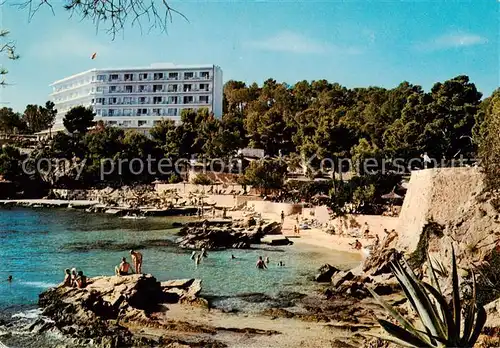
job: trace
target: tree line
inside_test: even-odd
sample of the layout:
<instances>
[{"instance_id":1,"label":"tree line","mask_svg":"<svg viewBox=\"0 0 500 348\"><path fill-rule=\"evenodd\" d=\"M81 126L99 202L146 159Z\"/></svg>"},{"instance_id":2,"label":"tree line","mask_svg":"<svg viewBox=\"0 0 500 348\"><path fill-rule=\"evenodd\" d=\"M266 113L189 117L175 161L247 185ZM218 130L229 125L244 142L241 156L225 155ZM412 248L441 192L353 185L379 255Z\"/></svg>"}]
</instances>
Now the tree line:
<instances>
[{"instance_id":1,"label":"tree line","mask_svg":"<svg viewBox=\"0 0 500 348\"><path fill-rule=\"evenodd\" d=\"M242 182L276 188L283 184L282 178L287 168L298 167L302 158L317 158L310 163L317 166L320 158L350 158L357 161L367 158L397 158L408 159L418 157L425 153L434 158L449 160L461 156L473 158L478 154L492 163L499 160L500 152L498 147L499 89L483 101L481 94L467 76L458 76L449 80L437 83L427 92L420 86L404 82L392 89L373 87L351 89L323 80L309 82L301 81L292 86L268 78L261 87L255 83L248 85L240 81L228 81L224 87L224 110L222 118L216 118L205 109L182 111L180 125L168 119L161 121L150 130L149 136L137 132L94 123L92 110L80 106L70 110L63 121L68 133L57 133L49 142L41 144L31 155L33 161L38 158L63 158L86 162L85 171L76 181L73 170L60 172L49 180L51 185L88 186L103 184L119 185L153 181L157 178L174 181L180 180L179 175L135 175L132 169L103 182L98 174L101 160L105 158L168 158L229 159L242 147L262 148L270 158L252 165ZM54 106L49 102L44 107L29 105L21 116L6 108L0 109L0 131L11 132L15 129L33 133L53 124ZM8 156L5 149L0 157L0 175L20 180L9 158L13 156L11 148ZM363 178L359 185L350 189L352 196L360 184L371 192L379 187ZM280 163L268 163L277 157L286 160L287 167ZM498 170L498 165L493 167L490 171ZM361 198L364 192L357 192Z\"/></svg>"}]
</instances>

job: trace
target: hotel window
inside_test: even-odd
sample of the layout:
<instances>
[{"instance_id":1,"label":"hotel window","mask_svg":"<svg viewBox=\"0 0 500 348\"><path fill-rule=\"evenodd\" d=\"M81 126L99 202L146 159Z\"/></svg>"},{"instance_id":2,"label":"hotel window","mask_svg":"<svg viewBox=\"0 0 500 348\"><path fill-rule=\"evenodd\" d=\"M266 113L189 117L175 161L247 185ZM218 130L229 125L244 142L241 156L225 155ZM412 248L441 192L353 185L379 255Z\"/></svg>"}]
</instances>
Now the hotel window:
<instances>
[{"instance_id":1,"label":"hotel window","mask_svg":"<svg viewBox=\"0 0 500 348\"><path fill-rule=\"evenodd\" d=\"M187 72L185 73L184 74L184 79L189 80L187 79L192 79L194 77L194 73L192 72Z\"/></svg>"},{"instance_id":2,"label":"hotel window","mask_svg":"<svg viewBox=\"0 0 500 348\"><path fill-rule=\"evenodd\" d=\"M138 109L137 111L137 115L147 115L147 109L143 108L145 109Z\"/></svg>"},{"instance_id":3,"label":"hotel window","mask_svg":"<svg viewBox=\"0 0 500 348\"><path fill-rule=\"evenodd\" d=\"M110 81L114 81L119 79L119 75L117 74L111 74L109 79Z\"/></svg>"},{"instance_id":4,"label":"hotel window","mask_svg":"<svg viewBox=\"0 0 500 348\"><path fill-rule=\"evenodd\" d=\"M111 125L116 125L117 123L117 121L107 121L106 124Z\"/></svg>"},{"instance_id":5,"label":"hotel window","mask_svg":"<svg viewBox=\"0 0 500 348\"><path fill-rule=\"evenodd\" d=\"M109 98L108 101L110 105L118 103L117 102L117 98L115 97L111 98Z\"/></svg>"},{"instance_id":6,"label":"hotel window","mask_svg":"<svg viewBox=\"0 0 500 348\"><path fill-rule=\"evenodd\" d=\"M132 98L130 97L124 97L123 99L123 103L126 104L131 104L132 102Z\"/></svg>"},{"instance_id":7,"label":"hotel window","mask_svg":"<svg viewBox=\"0 0 500 348\"><path fill-rule=\"evenodd\" d=\"M116 92L117 88L116 86L109 86L109 92L112 93Z\"/></svg>"},{"instance_id":8,"label":"hotel window","mask_svg":"<svg viewBox=\"0 0 500 348\"><path fill-rule=\"evenodd\" d=\"M128 93L132 93L133 91L133 86L125 86L125 92Z\"/></svg>"},{"instance_id":9,"label":"hotel window","mask_svg":"<svg viewBox=\"0 0 500 348\"><path fill-rule=\"evenodd\" d=\"M138 122L138 126L140 127L146 125L147 125L147 121L143 120L139 120Z\"/></svg>"},{"instance_id":10,"label":"hotel window","mask_svg":"<svg viewBox=\"0 0 500 348\"><path fill-rule=\"evenodd\" d=\"M108 116L108 112L107 109L103 109L102 112L102 116Z\"/></svg>"},{"instance_id":11,"label":"hotel window","mask_svg":"<svg viewBox=\"0 0 500 348\"><path fill-rule=\"evenodd\" d=\"M117 116L118 112L117 114L117 110L113 109L109 109L108 114L110 116Z\"/></svg>"},{"instance_id":12,"label":"hotel window","mask_svg":"<svg viewBox=\"0 0 500 348\"><path fill-rule=\"evenodd\" d=\"M106 79L106 75L97 75L97 81L105 81Z\"/></svg>"},{"instance_id":13,"label":"hotel window","mask_svg":"<svg viewBox=\"0 0 500 348\"><path fill-rule=\"evenodd\" d=\"M175 108L168 108L167 113L168 116L176 116L177 114L177 109Z\"/></svg>"},{"instance_id":14,"label":"hotel window","mask_svg":"<svg viewBox=\"0 0 500 348\"><path fill-rule=\"evenodd\" d=\"M144 85L139 85L138 88L138 92L145 92L146 90L146 86Z\"/></svg>"},{"instance_id":15,"label":"hotel window","mask_svg":"<svg viewBox=\"0 0 500 348\"><path fill-rule=\"evenodd\" d=\"M177 85L173 84L175 85L168 85L168 92L177 92L178 90L178 89Z\"/></svg>"},{"instance_id":16,"label":"hotel window","mask_svg":"<svg viewBox=\"0 0 500 348\"><path fill-rule=\"evenodd\" d=\"M101 116L102 112L102 110L101 109L97 109L96 112L96 114L97 116Z\"/></svg>"},{"instance_id":17,"label":"hotel window","mask_svg":"<svg viewBox=\"0 0 500 348\"><path fill-rule=\"evenodd\" d=\"M146 104L146 97L139 97L139 104Z\"/></svg>"},{"instance_id":18,"label":"hotel window","mask_svg":"<svg viewBox=\"0 0 500 348\"><path fill-rule=\"evenodd\" d=\"M169 73L168 75L168 79L170 79L177 80L178 78L178 73Z\"/></svg>"},{"instance_id":19,"label":"hotel window","mask_svg":"<svg viewBox=\"0 0 500 348\"><path fill-rule=\"evenodd\" d=\"M192 90L192 85L190 84L185 84L183 87L183 91L186 92L188 92Z\"/></svg>"},{"instance_id":20,"label":"hotel window","mask_svg":"<svg viewBox=\"0 0 500 348\"><path fill-rule=\"evenodd\" d=\"M154 80L162 80L163 78L163 73L154 73Z\"/></svg>"},{"instance_id":21,"label":"hotel window","mask_svg":"<svg viewBox=\"0 0 500 348\"><path fill-rule=\"evenodd\" d=\"M160 104L162 101L162 97L153 97L153 104Z\"/></svg>"},{"instance_id":22,"label":"hotel window","mask_svg":"<svg viewBox=\"0 0 500 348\"><path fill-rule=\"evenodd\" d=\"M163 90L163 85L153 85L153 92L162 92Z\"/></svg>"},{"instance_id":23,"label":"hotel window","mask_svg":"<svg viewBox=\"0 0 500 348\"><path fill-rule=\"evenodd\" d=\"M148 78L148 74L146 73L142 73L140 74L139 75L139 80L147 80Z\"/></svg>"},{"instance_id":24,"label":"hotel window","mask_svg":"<svg viewBox=\"0 0 500 348\"><path fill-rule=\"evenodd\" d=\"M157 108L155 108L152 110L152 114L155 116L161 116L161 109Z\"/></svg>"},{"instance_id":25,"label":"hotel window","mask_svg":"<svg viewBox=\"0 0 500 348\"><path fill-rule=\"evenodd\" d=\"M96 92L103 92L103 87L96 87Z\"/></svg>"},{"instance_id":26,"label":"hotel window","mask_svg":"<svg viewBox=\"0 0 500 348\"><path fill-rule=\"evenodd\" d=\"M133 81L133 74L124 74L124 80L127 81Z\"/></svg>"},{"instance_id":27,"label":"hotel window","mask_svg":"<svg viewBox=\"0 0 500 348\"><path fill-rule=\"evenodd\" d=\"M132 114L132 110L130 109L124 109L123 112L123 116L131 116Z\"/></svg>"},{"instance_id":28,"label":"hotel window","mask_svg":"<svg viewBox=\"0 0 500 348\"><path fill-rule=\"evenodd\" d=\"M123 121L122 125L125 126L129 126L133 123L130 121Z\"/></svg>"},{"instance_id":29,"label":"hotel window","mask_svg":"<svg viewBox=\"0 0 500 348\"><path fill-rule=\"evenodd\" d=\"M208 91L209 89L209 84L205 84L207 83L203 84L199 84L199 89L201 90Z\"/></svg>"},{"instance_id":30,"label":"hotel window","mask_svg":"<svg viewBox=\"0 0 500 348\"><path fill-rule=\"evenodd\" d=\"M200 77L204 79L209 79L210 74L209 73L208 71L205 71L200 73Z\"/></svg>"},{"instance_id":31,"label":"hotel window","mask_svg":"<svg viewBox=\"0 0 500 348\"><path fill-rule=\"evenodd\" d=\"M178 102L178 97L176 96L171 97L173 96L169 97L168 102L170 104L177 104Z\"/></svg>"},{"instance_id":32,"label":"hotel window","mask_svg":"<svg viewBox=\"0 0 500 348\"><path fill-rule=\"evenodd\" d=\"M209 96L200 96L199 98L199 102L202 104L208 104L209 102Z\"/></svg>"},{"instance_id":33,"label":"hotel window","mask_svg":"<svg viewBox=\"0 0 500 348\"><path fill-rule=\"evenodd\" d=\"M104 98L96 98L95 100L96 104L104 104Z\"/></svg>"},{"instance_id":34,"label":"hotel window","mask_svg":"<svg viewBox=\"0 0 500 348\"><path fill-rule=\"evenodd\" d=\"M193 103L194 99L193 96L185 96L183 100L183 104L188 104Z\"/></svg>"}]
</instances>

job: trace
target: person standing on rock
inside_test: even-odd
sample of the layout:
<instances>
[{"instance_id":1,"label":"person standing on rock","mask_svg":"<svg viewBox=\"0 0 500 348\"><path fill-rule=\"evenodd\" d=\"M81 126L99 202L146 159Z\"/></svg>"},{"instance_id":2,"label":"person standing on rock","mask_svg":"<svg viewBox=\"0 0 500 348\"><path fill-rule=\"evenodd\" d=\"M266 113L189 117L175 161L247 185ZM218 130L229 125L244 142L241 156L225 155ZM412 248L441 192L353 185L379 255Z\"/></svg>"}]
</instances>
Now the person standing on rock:
<instances>
[{"instance_id":1,"label":"person standing on rock","mask_svg":"<svg viewBox=\"0 0 500 348\"><path fill-rule=\"evenodd\" d=\"M201 256L205 257L205 258L207 257L207 253L205 248L203 247L202 246L201 252Z\"/></svg>"},{"instance_id":2,"label":"person standing on rock","mask_svg":"<svg viewBox=\"0 0 500 348\"><path fill-rule=\"evenodd\" d=\"M256 264L256 268L261 269L267 269L267 267L265 263L262 258L262 256L259 256L258 260Z\"/></svg>"},{"instance_id":3,"label":"person standing on rock","mask_svg":"<svg viewBox=\"0 0 500 348\"><path fill-rule=\"evenodd\" d=\"M140 252L132 250L130 250L131 257L134 264L134 268L137 274L142 274L142 266L143 256Z\"/></svg>"},{"instance_id":4,"label":"person standing on rock","mask_svg":"<svg viewBox=\"0 0 500 348\"><path fill-rule=\"evenodd\" d=\"M285 217L284 211L281 211L281 223L283 226Z\"/></svg>"}]
</instances>

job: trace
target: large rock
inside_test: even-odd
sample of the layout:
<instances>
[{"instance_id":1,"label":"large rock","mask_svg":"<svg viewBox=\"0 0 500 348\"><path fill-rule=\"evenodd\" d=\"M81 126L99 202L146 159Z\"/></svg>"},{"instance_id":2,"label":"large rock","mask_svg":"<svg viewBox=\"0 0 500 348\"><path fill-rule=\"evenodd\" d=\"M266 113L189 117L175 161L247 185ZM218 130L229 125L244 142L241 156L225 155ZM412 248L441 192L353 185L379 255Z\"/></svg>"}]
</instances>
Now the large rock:
<instances>
[{"instance_id":1,"label":"large rock","mask_svg":"<svg viewBox=\"0 0 500 348\"><path fill-rule=\"evenodd\" d=\"M349 281L353 279L354 278L354 274L350 271L344 272L346 271L339 271L341 272L337 272L331 279L332 285L334 288L337 288L342 285L345 281Z\"/></svg>"},{"instance_id":2,"label":"large rock","mask_svg":"<svg viewBox=\"0 0 500 348\"><path fill-rule=\"evenodd\" d=\"M198 301L198 296L202 289L201 280L197 279L183 279L181 280L174 280L163 282L161 284L161 288L164 295L164 301L170 303L174 303L178 302L185 303L192 303Z\"/></svg>"},{"instance_id":3,"label":"large rock","mask_svg":"<svg viewBox=\"0 0 500 348\"><path fill-rule=\"evenodd\" d=\"M231 227L207 227L190 227L183 231L184 235L177 239L177 242L181 248L194 249L199 249L204 248L207 250L231 248L239 248L237 249L249 248L252 243L259 243L262 236L262 231L253 229L249 230L245 230L235 229Z\"/></svg>"},{"instance_id":4,"label":"large rock","mask_svg":"<svg viewBox=\"0 0 500 348\"><path fill-rule=\"evenodd\" d=\"M262 231L264 235L271 234L281 234L281 224L277 222L270 222L270 223L262 225Z\"/></svg>"},{"instance_id":5,"label":"large rock","mask_svg":"<svg viewBox=\"0 0 500 348\"><path fill-rule=\"evenodd\" d=\"M266 236L261 239L261 243L270 245L275 246L279 246L290 245L294 243L285 236L280 235L282 236Z\"/></svg>"},{"instance_id":6,"label":"large rock","mask_svg":"<svg viewBox=\"0 0 500 348\"><path fill-rule=\"evenodd\" d=\"M88 279L88 285L82 289L67 287L57 287L48 290L39 295L39 304L43 309L43 315L51 319L51 326L59 328L62 333L79 340L84 339L92 339L97 346L104 347L144 346L144 342L140 341L127 328L119 323L129 323L148 326L156 321L151 314L160 310L160 305L173 297L172 293L178 292L177 301L186 298L185 302L194 301L201 290L201 281L192 279L164 282L163 285L150 275L131 275L127 276L97 277ZM39 323L31 328L37 332L49 331L50 327L45 324Z\"/></svg>"},{"instance_id":7,"label":"large rock","mask_svg":"<svg viewBox=\"0 0 500 348\"><path fill-rule=\"evenodd\" d=\"M340 271L340 270L328 264L324 264L326 265L321 266L319 270L319 272L314 278L316 282L330 282L332 278L336 273Z\"/></svg>"}]
</instances>

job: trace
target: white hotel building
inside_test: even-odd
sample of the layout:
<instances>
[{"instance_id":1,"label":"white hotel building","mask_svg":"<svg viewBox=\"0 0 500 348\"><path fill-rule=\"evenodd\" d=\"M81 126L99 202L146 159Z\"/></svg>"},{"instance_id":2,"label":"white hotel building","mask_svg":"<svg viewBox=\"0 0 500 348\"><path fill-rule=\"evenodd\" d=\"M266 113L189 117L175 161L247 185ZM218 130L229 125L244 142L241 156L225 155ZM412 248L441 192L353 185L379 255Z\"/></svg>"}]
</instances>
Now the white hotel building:
<instances>
[{"instance_id":1,"label":"white hotel building","mask_svg":"<svg viewBox=\"0 0 500 348\"><path fill-rule=\"evenodd\" d=\"M49 96L58 111L53 131L63 130L63 119L67 111L76 106L91 106L96 114L95 121L103 120L107 124L121 127L147 130L161 119L172 119L180 122L181 109L192 109L207 108L217 117L221 117L222 113L223 88L222 71L220 67L213 65L187 66L180 66L169 63L159 63L146 68L112 69L92 69L57 81L51 84L53 91Z\"/></svg>"}]
</instances>

